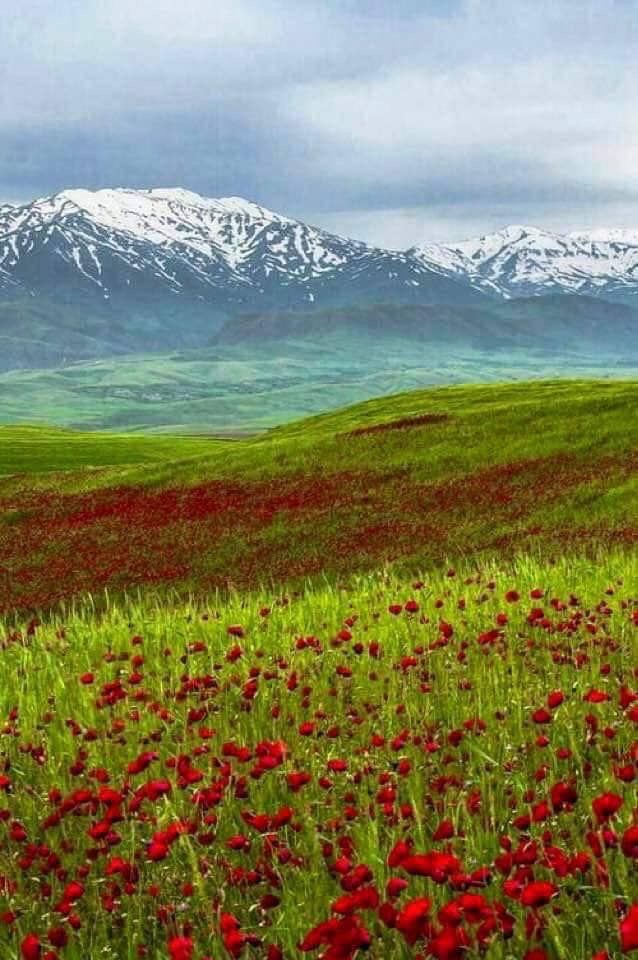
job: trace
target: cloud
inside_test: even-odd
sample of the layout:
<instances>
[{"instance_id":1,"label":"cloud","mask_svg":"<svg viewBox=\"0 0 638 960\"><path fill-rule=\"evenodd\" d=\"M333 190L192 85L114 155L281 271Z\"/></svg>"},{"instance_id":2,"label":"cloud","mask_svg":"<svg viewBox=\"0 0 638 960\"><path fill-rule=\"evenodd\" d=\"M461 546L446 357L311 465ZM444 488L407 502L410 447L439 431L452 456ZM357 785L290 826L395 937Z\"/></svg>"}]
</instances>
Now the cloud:
<instances>
[{"instance_id":1,"label":"cloud","mask_svg":"<svg viewBox=\"0 0 638 960\"><path fill-rule=\"evenodd\" d=\"M415 229L453 231L455 239L478 224L526 219L544 225L562 215L574 226L603 217L634 216L638 206L638 127L632 80L638 34L637 3L628 0L395 0L202 0L57 0L23 0L18 12L4 13L0 69L0 198L26 199L72 185L183 185L207 194L242 194L295 215L312 217L339 230L397 246L413 243Z\"/></svg>"}]
</instances>

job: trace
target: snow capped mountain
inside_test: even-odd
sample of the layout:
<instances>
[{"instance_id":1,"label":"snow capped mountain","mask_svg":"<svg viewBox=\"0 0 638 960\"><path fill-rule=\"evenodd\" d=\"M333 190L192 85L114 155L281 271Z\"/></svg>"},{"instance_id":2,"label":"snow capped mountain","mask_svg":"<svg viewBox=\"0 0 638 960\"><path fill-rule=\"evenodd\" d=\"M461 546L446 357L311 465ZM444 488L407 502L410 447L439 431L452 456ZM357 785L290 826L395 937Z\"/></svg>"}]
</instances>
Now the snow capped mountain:
<instances>
[{"instance_id":1,"label":"snow capped mountain","mask_svg":"<svg viewBox=\"0 0 638 960\"><path fill-rule=\"evenodd\" d=\"M0 369L45 366L124 353L162 351L211 345L222 326L230 340L239 314L251 329L262 330L259 319L268 315L273 337L293 329L297 338L312 327L308 312L321 311L338 325L349 323L355 307L364 311L369 331L378 320L382 334L391 315L404 333L408 326L402 308L426 307L427 329L444 343L459 336L472 339L473 330L481 342L523 342L525 330L541 329L537 337L548 343L544 325L564 332L564 338L574 340L574 323L582 336L589 328L589 342L602 342L610 323L633 336L636 313L618 314L619 304L638 305L638 231L602 230L562 236L518 225L478 239L455 244L425 244L404 252L386 250L332 234L238 197L211 199L181 188L144 190L116 189L97 190L73 189L23 205L0 205ZM551 296L569 293L597 300L550 304ZM297 311L301 319L287 324L284 314ZM498 312L508 300L515 312Z\"/></svg>"},{"instance_id":2,"label":"snow capped mountain","mask_svg":"<svg viewBox=\"0 0 638 960\"><path fill-rule=\"evenodd\" d=\"M475 288L497 293L506 298L538 295L559 292L573 293L638 303L638 232L623 230L600 230L559 235L531 227L513 225L495 233L459 243L446 245L425 243L413 249L412 254L434 269L438 267L448 276L465 277Z\"/></svg>"},{"instance_id":3,"label":"snow capped mountain","mask_svg":"<svg viewBox=\"0 0 638 960\"><path fill-rule=\"evenodd\" d=\"M92 191L75 189L22 206L0 209L0 290L21 286L27 293L46 294L64 289L109 299L143 295L155 298L169 293L210 303L218 308L301 305L321 300L350 302L370 294L403 298L468 299L464 286L409 254L386 251L333 235L239 198L208 199L183 189L126 190L120 189Z\"/></svg>"},{"instance_id":4,"label":"snow capped mountain","mask_svg":"<svg viewBox=\"0 0 638 960\"><path fill-rule=\"evenodd\" d=\"M356 303L368 299L431 303L478 303L482 298L507 298L565 292L638 302L638 231L600 230L559 235L531 227L515 225L477 239L454 244L425 243L406 252L388 251L331 234L237 197L210 199L181 188L140 190L108 189L94 191L73 189L20 206L0 205L0 296L22 294L121 302L155 302L169 295L208 304L221 311Z\"/></svg>"}]
</instances>

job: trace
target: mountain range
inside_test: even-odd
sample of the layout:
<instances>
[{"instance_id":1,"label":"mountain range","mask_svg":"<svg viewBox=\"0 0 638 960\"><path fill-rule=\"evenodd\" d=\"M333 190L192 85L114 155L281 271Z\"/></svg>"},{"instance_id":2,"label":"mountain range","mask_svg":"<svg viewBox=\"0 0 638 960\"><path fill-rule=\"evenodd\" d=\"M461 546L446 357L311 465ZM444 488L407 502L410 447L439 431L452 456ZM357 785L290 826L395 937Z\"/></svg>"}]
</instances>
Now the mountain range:
<instances>
[{"instance_id":1,"label":"mountain range","mask_svg":"<svg viewBox=\"0 0 638 960\"><path fill-rule=\"evenodd\" d=\"M210 199L182 189L88 191L79 188L19 206L0 205L0 370L55 366L81 360L124 354L210 346L222 342L314 336L335 327L384 336L390 332L424 342L479 342L484 345L578 345L618 347L622 341L635 351L638 340L638 232L614 230L559 235L521 225L459 244L422 243L406 251L387 250L332 234L239 198Z\"/></svg>"}]
</instances>

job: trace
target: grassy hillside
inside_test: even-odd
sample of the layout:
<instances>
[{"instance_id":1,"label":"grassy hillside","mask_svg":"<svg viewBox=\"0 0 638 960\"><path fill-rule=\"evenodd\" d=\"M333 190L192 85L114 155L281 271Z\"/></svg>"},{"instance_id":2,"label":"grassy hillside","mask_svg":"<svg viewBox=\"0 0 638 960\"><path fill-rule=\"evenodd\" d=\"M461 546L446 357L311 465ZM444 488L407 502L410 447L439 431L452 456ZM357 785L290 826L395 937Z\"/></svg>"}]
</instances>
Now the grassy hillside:
<instances>
[{"instance_id":1,"label":"grassy hillside","mask_svg":"<svg viewBox=\"0 0 638 960\"><path fill-rule=\"evenodd\" d=\"M257 960L381 960L617 960L638 942L636 683L638 644L638 382L555 381L423 390L379 399L286 425L263 435L229 441L79 433L34 427L0 428L0 672L12 681L0 685L3 748L0 757L0 956L29 960L253 958Z\"/></svg>"},{"instance_id":2,"label":"grassy hillside","mask_svg":"<svg viewBox=\"0 0 638 960\"><path fill-rule=\"evenodd\" d=\"M208 598L205 604L173 605L151 596L146 602L111 606L100 619L87 608L40 627L36 622L3 634L0 670L14 681L0 686L4 738L0 779L3 813L0 956L30 959L49 957L184 960L229 957L259 960L391 958L395 960L587 960L625 956L638 927L635 725L638 719L636 557L609 552L594 564L585 560L531 561L429 572L416 582L377 573L346 587Z\"/></svg>"},{"instance_id":3,"label":"grassy hillside","mask_svg":"<svg viewBox=\"0 0 638 960\"><path fill-rule=\"evenodd\" d=\"M531 384L444 388L398 395L288 425L260 437L221 443L178 441L175 460L162 460L172 441L166 439L157 463L148 463L152 443L143 437L132 437L126 463L88 472L80 469L35 479L17 475L0 482L0 595L3 610L45 606L86 591L119 590L161 584L199 591L267 582L287 582L317 575L335 577L393 562L412 568L455 558L490 554L509 555L525 550L559 554L568 549L591 552L612 544L634 546L638 531L638 382L554 382Z\"/></svg>"},{"instance_id":4,"label":"grassy hillside","mask_svg":"<svg viewBox=\"0 0 638 960\"><path fill-rule=\"evenodd\" d=\"M523 349L484 349L470 344L441 346L406 338L362 334L348 335L342 331L331 334L329 348L321 335L233 347L225 344L214 349L102 359L48 370L22 371L0 374L0 423L44 422L86 430L240 434L266 429L298 418L398 391L452 383L515 381L568 375L574 377L638 376L638 364L628 356L624 362L600 350L575 353L540 346Z\"/></svg>"},{"instance_id":5,"label":"grassy hillside","mask_svg":"<svg viewBox=\"0 0 638 960\"><path fill-rule=\"evenodd\" d=\"M27 286L31 292L6 299L7 291L0 299L0 371L56 367L76 361L91 361L128 354L142 350L153 351L202 346L209 343L215 331L228 314L200 301L185 303L135 284L135 294L128 283L119 292L114 289L106 300L96 287L86 291L64 289L64 280L60 286L62 261L58 260L55 271L43 288L42 262Z\"/></svg>"},{"instance_id":6,"label":"grassy hillside","mask_svg":"<svg viewBox=\"0 0 638 960\"><path fill-rule=\"evenodd\" d=\"M366 350L369 339L381 343L392 336L410 341L414 350L425 344L455 350L472 347L490 351L509 349L516 351L542 347L549 352L565 354L616 354L617 358L638 357L638 312L632 307L586 296L554 294L502 301L484 300L472 306L381 303L352 305L347 308L321 309L249 314L228 319L214 339L215 344L252 343L257 350L265 343L308 338L317 340L338 338L347 333L359 339L362 350Z\"/></svg>"},{"instance_id":7,"label":"grassy hillside","mask_svg":"<svg viewBox=\"0 0 638 960\"><path fill-rule=\"evenodd\" d=\"M12 426L0 426L0 476L72 470L118 465L152 463L200 454L213 442L195 438L159 437L87 433L34 425Z\"/></svg>"}]
</instances>

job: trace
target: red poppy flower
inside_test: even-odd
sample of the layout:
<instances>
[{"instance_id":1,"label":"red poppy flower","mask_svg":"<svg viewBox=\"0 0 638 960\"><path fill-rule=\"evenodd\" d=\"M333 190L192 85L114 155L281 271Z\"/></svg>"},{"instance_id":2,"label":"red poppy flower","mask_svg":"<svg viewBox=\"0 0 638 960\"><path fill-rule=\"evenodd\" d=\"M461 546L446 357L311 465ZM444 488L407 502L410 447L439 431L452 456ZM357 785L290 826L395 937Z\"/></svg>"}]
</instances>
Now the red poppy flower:
<instances>
[{"instance_id":1,"label":"red poppy flower","mask_svg":"<svg viewBox=\"0 0 638 960\"><path fill-rule=\"evenodd\" d=\"M523 906L530 907L535 909L548 904L551 900L558 892L558 888L550 882L546 881L532 881L523 890L521 894L520 901Z\"/></svg>"},{"instance_id":2,"label":"red poppy flower","mask_svg":"<svg viewBox=\"0 0 638 960\"><path fill-rule=\"evenodd\" d=\"M376 909L379 903L379 897L376 888L370 885L361 887L355 891L340 897L333 903L332 908L333 912L345 915L351 915L361 910Z\"/></svg>"},{"instance_id":3,"label":"red poppy flower","mask_svg":"<svg viewBox=\"0 0 638 960\"><path fill-rule=\"evenodd\" d=\"M174 936L168 942L167 946L170 960L192 960L194 949L194 944L192 938L188 936Z\"/></svg>"},{"instance_id":4,"label":"red poppy flower","mask_svg":"<svg viewBox=\"0 0 638 960\"><path fill-rule=\"evenodd\" d=\"M616 814L623 804L623 798L616 794L612 793L604 793L595 798L592 802L592 807L599 822L605 821Z\"/></svg>"},{"instance_id":5,"label":"red poppy flower","mask_svg":"<svg viewBox=\"0 0 638 960\"><path fill-rule=\"evenodd\" d=\"M624 855L629 858L636 860L638 860L638 825L627 827L627 829L623 835L621 843L621 848Z\"/></svg>"},{"instance_id":6,"label":"red poppy flower","mask_svg":"<svg viewBox=\"0 0 638 960\"><path fill-rule=\"evenodd\" d=\"M346 761L342 759L338 758L333 758L328 761L327 765L328 769L332 772L344 772L347 770L348 766Z\"/></svg>"},{"instance_id":7,"label":"red poppy flower","mask_svg":"<svg viewBox=\"0 0 638 960\"><path fill-rule=\"evenodd\" d=\"M629 909L627 913L620 923L619 928L621 945L623 952L627 953L638 949L638 904L634 904Z\"/></svg>"},{"instance_id":8,"label":"red poppy flower","mask_svg":"<svg viewBox=\"0 0 638 960\"><path fill-rule=\"evenodd\" d=\"M429 877L439 883L445 882L446 877L450 876L460 870L461 866L460 862L453 854L434 852L429 852L425 854L414 854L407 857L401 862L401 868L411 875Z\"/></svg>"},{"instance_id":9,"label":"red poppy flower","mask_svg":"<svg viewBox=\"0 0 638 960\"><path fill-rule=\"evenodd\" d=\"M63 927L54 927L49 929L47 936L50 944L55 947L60 948L64 947L68 941L68 935L66 931Z\"/></svg>"},{"instance_id":10,"label":"red poppy flower","mask_svg":"<svg viewBox=\"0 0 638 960\"><path fill-rule=\"evenodd\" d=\"M412 849L412 842L409 840L398 840L395 844L389 854L387 862L390 868L395 868L401 864L410 854Z\"/></svg>"},{"instance_id":11,"label":"red poppy flower","mask_svg":"<svg viewBox=\"0 0 638 960\"><path fill-rule=\"evenodd\" d=\"M601 703L611 700L610 695L606 692L598 689L592 688L583 696L583 701L590 703Z\"/></svg>"},{"instance_id":12,"label":"red poppy flower","mask_svg":"<svg viewBox=\"0 0 638 960\"><path fill-rule=\"evenodd\" d=\"M386 893L389 899L393 899L399 896L409 885L407 881L402 878L391 877L386 884Z\"/></svg>"},{"instance_id":13,"label":"red poppy flower","mask_svg":"<svg viewBox=\"0 0 638 960\"><path fill-rule=\"evenodd\" d=\"M23 939L20 946L22 960L40 960L42 953L42 948L39 938L34 933L28 933Z\"/></svg>"},{"instance_id":14,"label":"red poppy flower","mask_svg":"<svg viewBox=\"0 0 638 960\"><path fill-rule=\"evenodd\" d=\"M532 717L533 722L537 724L546 724L552 722L552 715L549 711L544 708L539 708L533 712Z\"/></svg>"},{"instance_id":15,"label":"red poppy flower","mask_svg":"<svg viewBox=\"0 0 638 960\"><path fill-rule=\"evenodd\" d=\"M455 832L454 823L450 820L442 820L439 824L433 836L434 841L448 840L454 837Z\"/></svg>"},{"instance_id":16,"label":"red poppy flower","mask_svg":"<svg viewBox=\"0 0 638 960\"><path fill-rule=\"evenodd\" d=\"M429 941L429 952L435 960L462 960L467 955L467 951L470 944L469 938L463 927L455 928L446 926Z\"/></svg>"},{"instance_id":17,"label":"red poppy flower","mask_svg":"<svg viewBox=\"0 0 638 960\"><path fill-rule=\"evenodd\" d=\"M555 812L559 812L571 809L578 799L578 794L573 784L561 781L553 785L550 791L550 799Z\"/></svg>"},{"instance_id":18,"label":"red poppy flower","mask_svg":"<svg viewBox=\"0 0 638 960\"><path fill-rule=\"evenodd\" d=\"M396 917L396 928L401 932L408 943L412 945L421 937L427 928L427 921L428 915L431 905L431 901L426 897L421 897L413 900L406 904Z\"/></svg>"}]
</instances>

